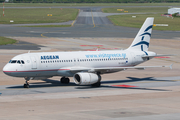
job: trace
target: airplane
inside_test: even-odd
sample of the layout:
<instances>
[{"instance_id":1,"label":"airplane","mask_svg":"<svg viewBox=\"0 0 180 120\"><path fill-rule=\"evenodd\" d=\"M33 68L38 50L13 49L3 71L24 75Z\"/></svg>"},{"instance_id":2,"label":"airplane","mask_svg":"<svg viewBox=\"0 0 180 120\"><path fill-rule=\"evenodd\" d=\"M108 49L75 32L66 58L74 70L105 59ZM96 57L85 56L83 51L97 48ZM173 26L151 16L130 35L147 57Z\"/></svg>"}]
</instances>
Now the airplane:
<instances>
[{"instance_id":1,"label":"airplane","mask_svg":"<svg viewBox=\"0 0 180 120\"><path fill-rule=\"evenodd\" d=\"M152 30L154 18L149 16L145 21L132 43L127 49L123 50L118 50L96 51L86 51L64 52L48 52L30 53L26 53L18 55L14 57L4 66L3 71L6 75L17 77L24 77L25 81L24 88L29 88L29 80L46 79L55 76L61 76L60 83L68 84L71 80L67 77L73 77L75 84L80 85L90 85L96 87L101 87L101 75L104 74L117 72L128 69L141 69L159 67L172 67L172 65L168 66L135 66L158 56L168 56L166 55L158 55L154 52L148 51Z\"/></svg>"}]
</instances>

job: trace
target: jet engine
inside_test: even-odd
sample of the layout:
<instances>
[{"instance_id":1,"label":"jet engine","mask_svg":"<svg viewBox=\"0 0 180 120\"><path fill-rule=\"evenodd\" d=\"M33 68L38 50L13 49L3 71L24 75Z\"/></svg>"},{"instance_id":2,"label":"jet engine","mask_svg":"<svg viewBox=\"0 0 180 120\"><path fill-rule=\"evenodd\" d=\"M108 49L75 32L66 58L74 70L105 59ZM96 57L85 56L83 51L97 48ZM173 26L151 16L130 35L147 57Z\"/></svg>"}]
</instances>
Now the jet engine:
<instances>
[{"instance_id":1,"label":"jet engine","mask_svg":"<svg viewBox=\"0 0 180 120\"><path fill-rule=\"evenodd\" d=\"M79 85L90 85L98 82L98 80L99 82L101 78L100 75L98 75L94 73L78 72L80 73L76 73L73 77L75 83Z\"/></svg>"}]
</instances>

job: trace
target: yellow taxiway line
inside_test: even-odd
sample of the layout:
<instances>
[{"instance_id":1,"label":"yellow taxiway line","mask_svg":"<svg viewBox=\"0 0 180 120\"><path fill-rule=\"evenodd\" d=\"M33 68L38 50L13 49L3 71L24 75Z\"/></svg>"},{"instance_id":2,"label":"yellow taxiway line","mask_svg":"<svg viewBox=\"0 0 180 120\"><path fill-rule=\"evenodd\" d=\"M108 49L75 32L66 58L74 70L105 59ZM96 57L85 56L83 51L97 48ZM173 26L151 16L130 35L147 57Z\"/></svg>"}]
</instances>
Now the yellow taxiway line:
<instances>
[{"instance_id":1,"label":"yellow taxiway line","mask_svg":"<svg viewBox=\"0 0 180 120\"><path fill-rule=\"evenodd\" d=\"M95 26L94 20L93 16L92 9L91 9L92 21L94 26L93 29Z\"/></svg>"},{"instance_id":2,"label":"yellow taxiway line","mask_svg":"<svg viewBox=\"0 0 180 120\"><path fill-rule=\"evenodd\" d=\"M41 36L41 37L45 37L47 36L42 35L46 33L42 33Z\"/></svg>"},{"instance_id":3,"label":"yellow taxiway line","mask_svg":"<svg viewBox=\"0 0 180 120\"><path fill-rule=\"evenodd\" d=\"M74 25L75 21L76 20L74 20L71 25L72 27Z\"/></svg>"}]
</instances>

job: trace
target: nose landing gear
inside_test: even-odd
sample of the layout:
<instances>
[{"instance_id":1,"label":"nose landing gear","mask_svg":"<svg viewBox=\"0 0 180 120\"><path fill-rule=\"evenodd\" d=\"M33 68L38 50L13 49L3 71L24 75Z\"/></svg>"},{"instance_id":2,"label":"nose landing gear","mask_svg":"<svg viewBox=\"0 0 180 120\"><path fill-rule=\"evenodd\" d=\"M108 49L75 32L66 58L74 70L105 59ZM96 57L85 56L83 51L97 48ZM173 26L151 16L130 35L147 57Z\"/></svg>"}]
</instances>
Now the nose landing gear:
<instances>
[{"instance_id":1,"label":"nose landing gear","mask_svg":"<svg viewBox=\"0 0 180 120\"><path fill-rule=\"evenodd\" d=\"M26 81L25 85L24 83L24 88L29 88L29 81Z\"/></svg>"},{"instance_id":2,"label":"nose landing gear","mask_svg":"<svg viewBox=\"0 0 180 120\"><path fill-rule=\"evenodd\" d=\"M24 88L29 88L29 80L32 78L28 77L24 77L25 81L26 79L24 86Z\"/></svg>"}]
</instances>

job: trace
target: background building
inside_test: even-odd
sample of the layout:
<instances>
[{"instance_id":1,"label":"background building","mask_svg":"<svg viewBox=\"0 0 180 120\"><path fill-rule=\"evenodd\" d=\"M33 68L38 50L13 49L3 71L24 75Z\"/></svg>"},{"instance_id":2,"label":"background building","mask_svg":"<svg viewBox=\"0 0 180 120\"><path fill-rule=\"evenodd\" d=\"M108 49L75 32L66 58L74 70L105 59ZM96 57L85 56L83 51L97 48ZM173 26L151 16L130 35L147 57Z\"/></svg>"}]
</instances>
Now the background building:
<instances>
[{"instance_id":1,"label":"background building","mask_svg":"<svg viewBox=\"0 0 180 120\"><path fill-rule=\"evenodd\" d=\"M169 9L168 10L168 14L172 14L176 13L180 14L180 8L171 8Z\"/></svg>"}]
</instances>

